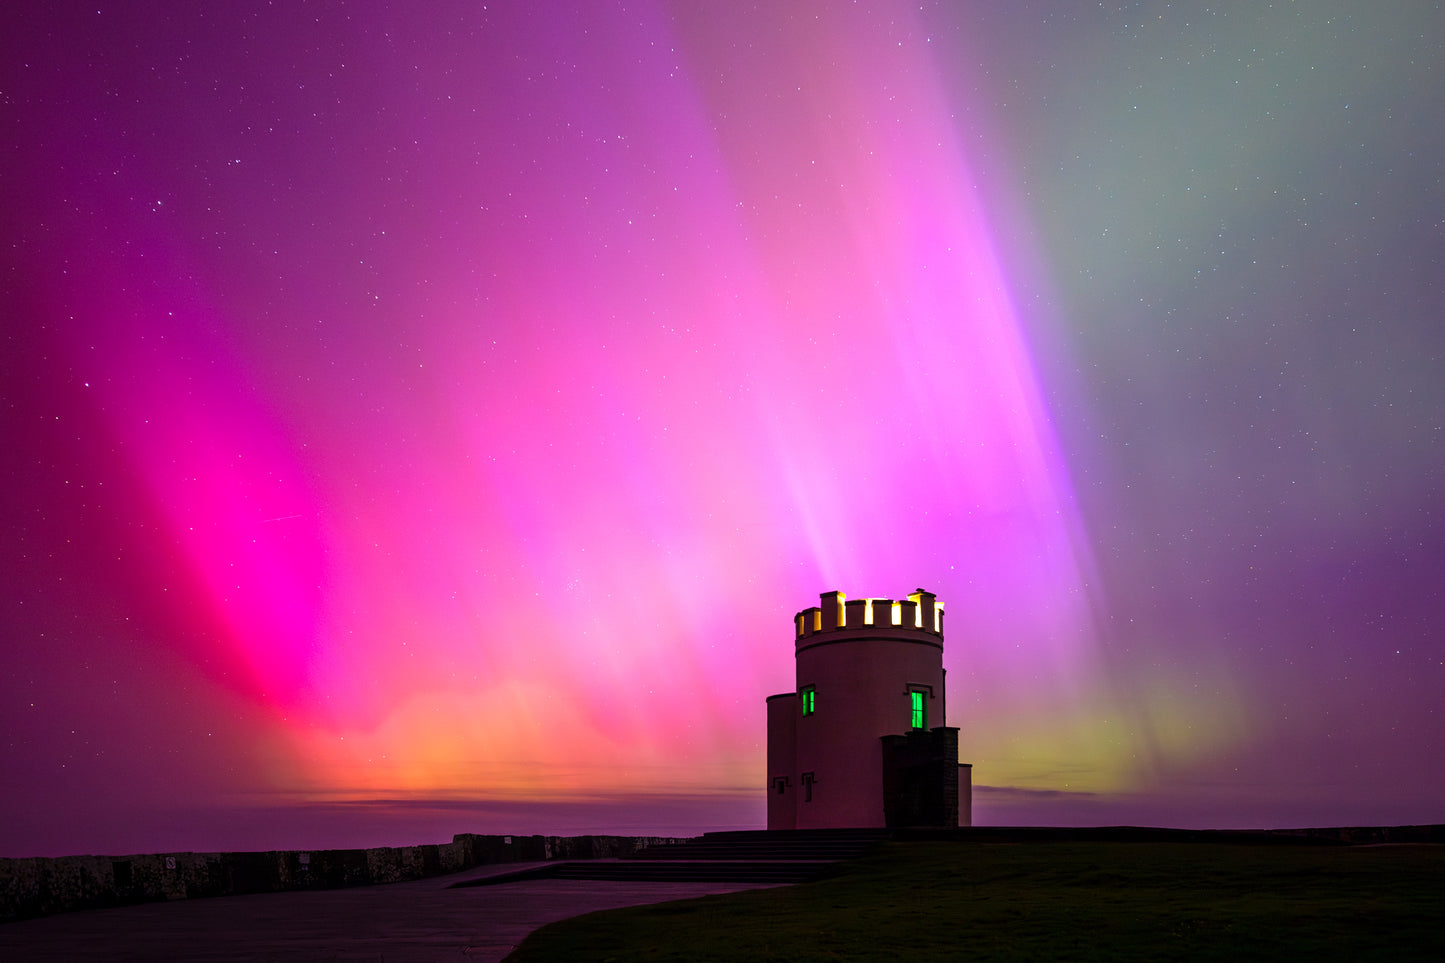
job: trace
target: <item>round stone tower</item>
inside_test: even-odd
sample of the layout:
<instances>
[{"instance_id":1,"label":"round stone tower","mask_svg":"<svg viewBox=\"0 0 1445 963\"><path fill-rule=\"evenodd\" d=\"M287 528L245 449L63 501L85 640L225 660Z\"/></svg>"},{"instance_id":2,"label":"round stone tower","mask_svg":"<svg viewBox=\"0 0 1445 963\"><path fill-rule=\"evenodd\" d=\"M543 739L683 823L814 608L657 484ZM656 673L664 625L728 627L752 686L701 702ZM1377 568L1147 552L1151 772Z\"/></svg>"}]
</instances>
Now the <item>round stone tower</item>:
<instances>
[{"instance_id":1,"label":"round stone tower","mask_svg":"<svg viewBox=\"0 0 1445 963\"><path fill-rule=\"evenodd\" d=\"M796 691L768 699L769 829L879 826L959 822L957 730L946 729L943 653L943 610L933 594L919 590L904 600L878 599L846 600L841 592L823 593L820 605L795 615Z\"/></svg>"}]
</instances>

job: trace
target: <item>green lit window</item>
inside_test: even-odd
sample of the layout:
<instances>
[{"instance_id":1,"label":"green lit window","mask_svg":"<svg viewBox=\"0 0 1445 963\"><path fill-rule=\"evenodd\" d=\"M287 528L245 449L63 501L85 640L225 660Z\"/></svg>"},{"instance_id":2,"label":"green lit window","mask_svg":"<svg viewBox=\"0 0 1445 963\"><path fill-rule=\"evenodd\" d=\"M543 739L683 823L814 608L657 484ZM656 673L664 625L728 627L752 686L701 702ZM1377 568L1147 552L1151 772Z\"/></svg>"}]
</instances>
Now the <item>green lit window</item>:
<instances>
[{"instance_id":1,"label":"green lit window","mask_svg":"<svg viewBox=\"0 0 1445 963\"><path fill-rule=\"evenodd\" d=\"M800 698L802 709L802 714L806 716L814 713L816 707L815 700L815 686L806 686L801 688L800 693Z\"/></svg>"},{"instance_id":2,"label":"green lit window","mask_svg":"<svg viewBox=\"0 0 1445 963\"><path fill-rule=\"evenodd\" d=\"M927 729L927 692L915 690L910 692L911 704L911 726L915 729Z\"/></svg>"}]
</instances>

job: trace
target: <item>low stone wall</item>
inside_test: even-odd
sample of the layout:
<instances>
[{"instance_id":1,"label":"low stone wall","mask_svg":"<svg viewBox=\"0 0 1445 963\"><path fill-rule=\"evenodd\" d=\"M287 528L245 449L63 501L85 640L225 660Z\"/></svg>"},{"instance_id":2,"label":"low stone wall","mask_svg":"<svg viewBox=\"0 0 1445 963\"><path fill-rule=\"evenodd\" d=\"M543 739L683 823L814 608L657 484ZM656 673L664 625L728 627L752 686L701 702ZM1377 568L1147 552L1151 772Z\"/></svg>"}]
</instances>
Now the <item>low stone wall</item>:
<instances>
[{"instance_id":1,"label":"low stone wall","mask_svg":"<svg viewBox=\"0 0 1445 963\"><path fill-rule=\"evenodd\" d=\"M457 834L451 843L366 849L221 853L179 853L115 856L0 859L0 922L75 910L166 900L311 889L324 889L406 881L447 874L486 864L627 856L653 843L674 841L656 837L591 836L566 837Z\"/></svg>"}]
</instances>

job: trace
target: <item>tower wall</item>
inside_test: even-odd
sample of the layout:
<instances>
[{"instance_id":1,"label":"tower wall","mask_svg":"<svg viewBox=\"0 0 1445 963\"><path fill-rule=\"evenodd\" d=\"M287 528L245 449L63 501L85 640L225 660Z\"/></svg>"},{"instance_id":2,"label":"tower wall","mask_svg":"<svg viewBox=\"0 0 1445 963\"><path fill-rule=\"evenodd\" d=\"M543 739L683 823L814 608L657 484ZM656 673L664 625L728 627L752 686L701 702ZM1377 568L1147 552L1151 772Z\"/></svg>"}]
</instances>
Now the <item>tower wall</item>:
<instances>
[{"instance_id":1,"label":"tower wall","mask_svg":"<svg viewBox=\"0 0 1445 963\"><path fill-rule=\"evenodd\" d=\"M768 784L767 827L771 830L796 828L796 807L799 796L798 769L796 763L796 722L799 711L797 693L787 693L769 697L767 701L767 768Z\"/></svg>"}]
</instances>

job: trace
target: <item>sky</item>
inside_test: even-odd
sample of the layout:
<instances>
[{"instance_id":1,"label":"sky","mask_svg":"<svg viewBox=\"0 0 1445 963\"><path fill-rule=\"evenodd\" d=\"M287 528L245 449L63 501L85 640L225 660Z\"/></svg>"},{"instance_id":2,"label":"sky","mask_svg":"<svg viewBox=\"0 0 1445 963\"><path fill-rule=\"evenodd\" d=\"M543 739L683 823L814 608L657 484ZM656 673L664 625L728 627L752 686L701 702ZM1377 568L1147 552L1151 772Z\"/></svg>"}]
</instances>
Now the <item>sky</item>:
<instances>
[{"instance_id":1,"label":"sky","mask_svg":"<svg viewBox=\"0 0 1445 963\"><path fill-rule=\"evenodd\" d=\"M898 599L922 586L945 603L948 718L974 771L976 824L1266 827L1445 822L1445 376L1445 16L1438 2L1113 3L531 2L17 3L0 11L0 499L0 856L397 845L448 840L454 832L679 834L764 826L764 697L793 688L792 617L827 591Z\"/></svg>"}]
</instances>

